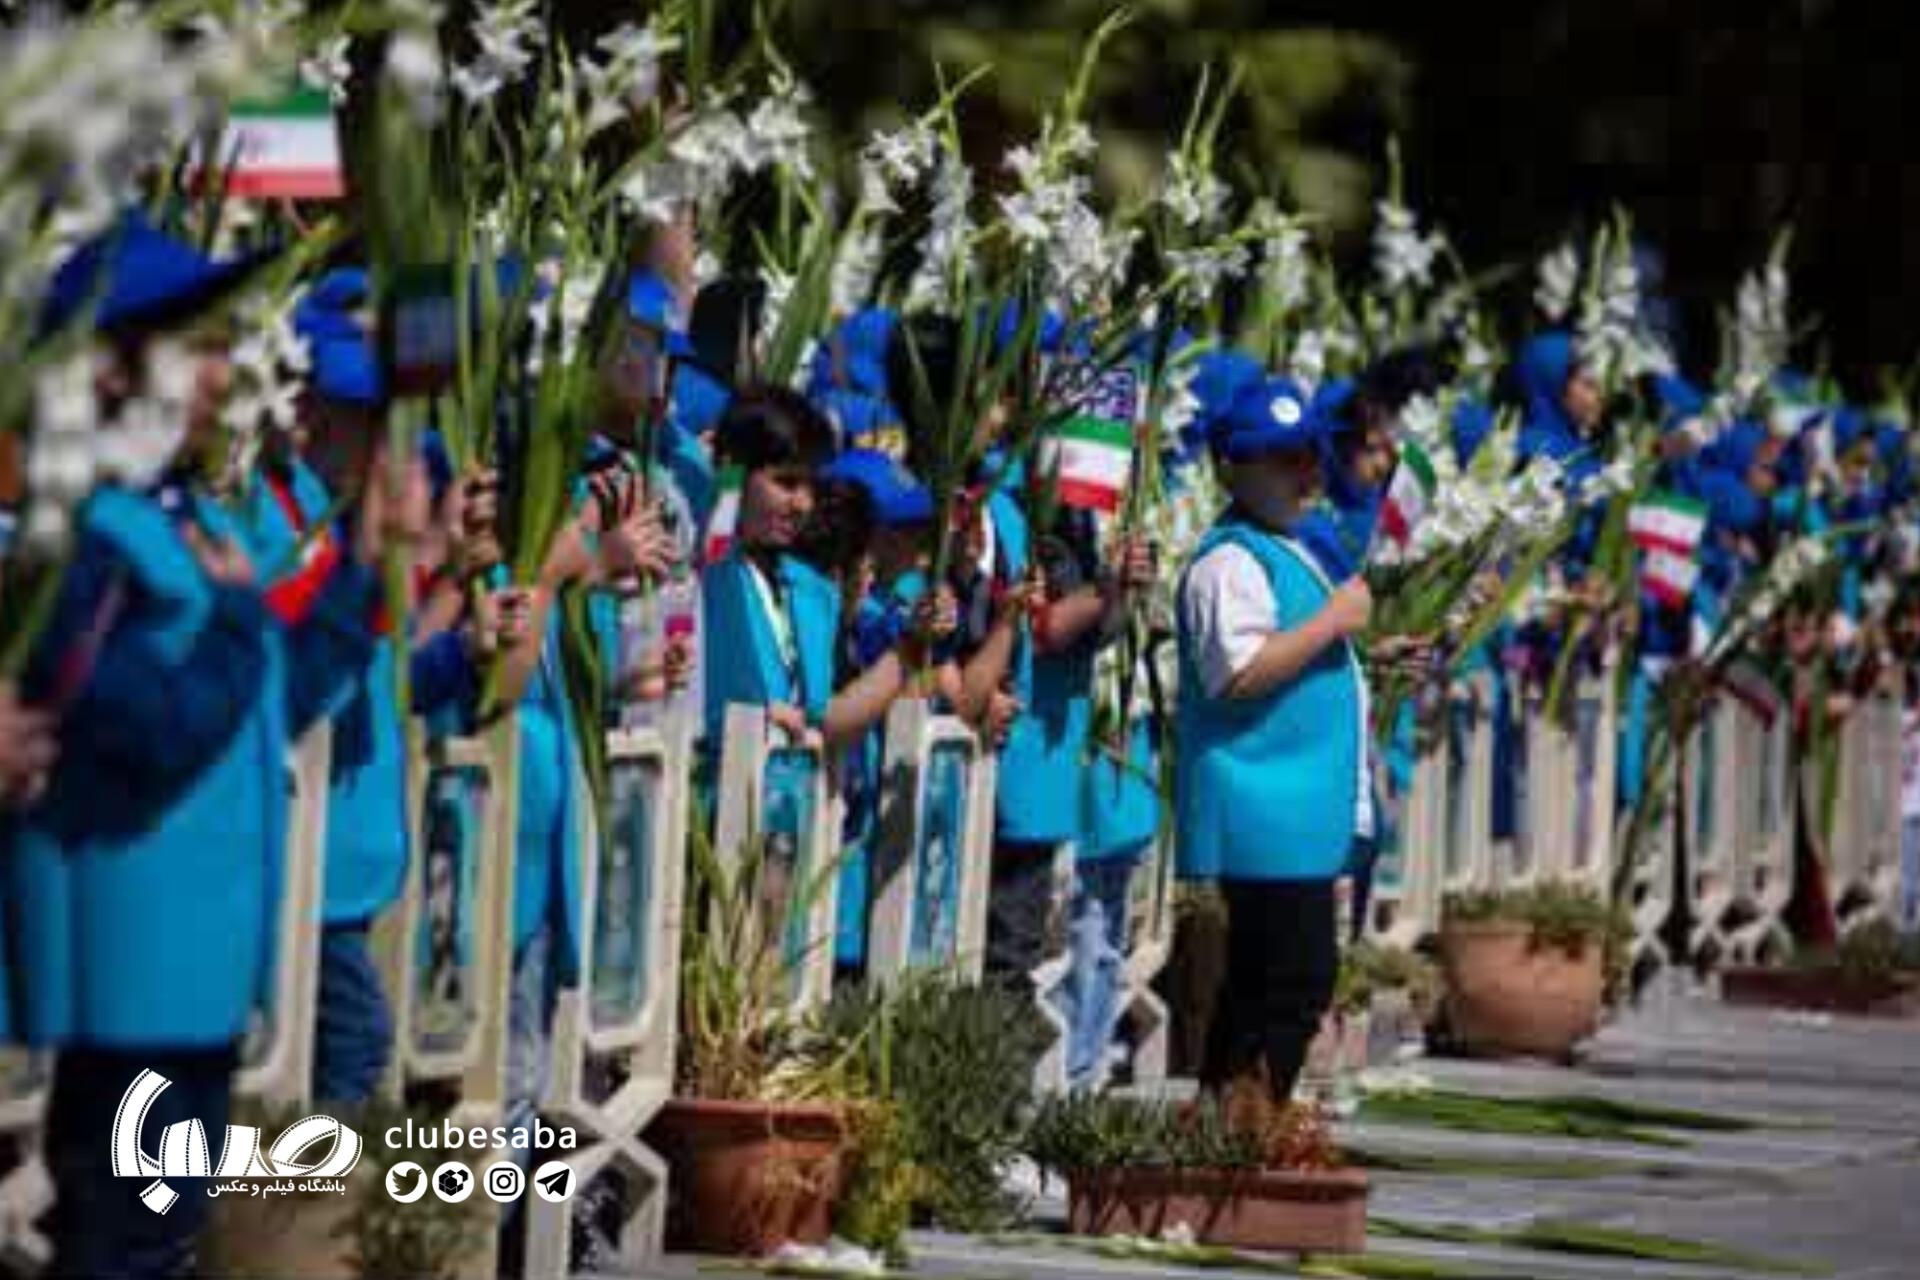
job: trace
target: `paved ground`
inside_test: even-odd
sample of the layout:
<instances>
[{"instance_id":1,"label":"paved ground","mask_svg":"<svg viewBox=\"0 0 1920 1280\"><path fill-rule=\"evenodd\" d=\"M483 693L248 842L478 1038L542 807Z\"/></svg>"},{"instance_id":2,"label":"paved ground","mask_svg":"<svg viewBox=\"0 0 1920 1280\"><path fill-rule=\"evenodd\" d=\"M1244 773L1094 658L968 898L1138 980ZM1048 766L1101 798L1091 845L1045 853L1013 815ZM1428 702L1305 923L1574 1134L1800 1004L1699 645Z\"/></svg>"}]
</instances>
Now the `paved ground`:
<instances>
[{"instance_id":1,"label":"paved ground","mask_svg":"<svg viewBox=\"0 0 1920 1280\"><path fill-rule=\"evenodd\" d=\"M1443 1087L1491 1096L1520 1097L1576 1093L1747 1117L1761 1125L1751 1132L1686 1134L1686 1146L1669 1148L1569 1139L1516 1139L1369 1122L1343 1127L1346 1143L1391 1155L1560 1159L1562 1177L1377 1173L1371 1211L1376 1223L1389 1219L1426 1226L1512 1230L1546 1220L1574 1221L1711 1243L1843 1280L1920 1279L1920 1023L1820 1020L1728 1009L1702 998L1679 998L1627 1016L1592 1043L1580 1067L1433 1061L1421 1068ZM1162 1260L1107 1260L1061 1235L1062 1205L1042 1197L1029 1233L1013 1243L917 1232L912 1241L915 1274L976 1280L1048 1280L1181 1274ZM1674 1277L1720 1280L1764 1274L1758 1263L1713 1267L1577 1256L1511 1247L1468 1246L1382 1237L1371 1241L1371 1256L1382 1266L1413 1256L1432 1264L1420 1275L1580 1280ZM671 1257L638 1274L667 1277L752 1275L699 1259ZM1288 1259L1259 1267L1209 1272L1219 1277L1299 1274Z\"/></svg>"}]
</instances>

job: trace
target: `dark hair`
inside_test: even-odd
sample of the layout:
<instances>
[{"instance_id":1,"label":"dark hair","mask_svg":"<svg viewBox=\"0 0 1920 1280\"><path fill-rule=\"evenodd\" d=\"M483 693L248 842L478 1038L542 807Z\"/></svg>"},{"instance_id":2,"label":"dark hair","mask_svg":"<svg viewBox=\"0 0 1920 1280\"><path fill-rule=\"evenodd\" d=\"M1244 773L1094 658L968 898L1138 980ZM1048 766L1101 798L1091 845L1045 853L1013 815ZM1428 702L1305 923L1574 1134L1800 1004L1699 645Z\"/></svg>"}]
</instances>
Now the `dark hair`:
<instances>
[{"instance_id":1,"label":"dark hair","mask_svg":"<svg viewBox=\"0 0 1920 1280\"><path fill-rule=\"evenodd\" d=\"M696 296L689 316L688 335L696 351L696 362L723 382L737 385L754 377L756 370L742 365L743 348L751 349L754 334L758 332L767 295L766 283L759 276L718 278L701 289Z\"/></svg>"},{"instance_id":2,"label":"dark hair","mask_svg":"<svg viewBox=\"0 0 1920 1280\"><path fill-rule=\"evenodd\" d=\"M951 316L923 314L907 317L892 330L886 355L888 387L905 432L908 467L919 475L929 474L927 451L937 441L945 426L941 416L958 394L962 333L960 323ZM924 404L919 393L923 380L928 396Z\"/></svg>"},{"instance_id":3,"label":"dark hair","mask_svg":"<svg viewBox=\"0 0 1920 1280\"><path fill-rule=\"evenodd\" d=\"M795 552L815 568L828 575L839 575L850 571L869 545L876 525L873 503L868 490L848 478L822 481L817 487L813 511L794 548Z\"/></svg>"},{"instance_id":4,"label":"dark hair","mask_svg":"<svg viewBox=\"0 0 1920 1280\"><path fill-rule=\"evenodd\" d=\"M790 389L774 386L752 386L735 393L719 422L716 434L716 449L720 457L749 471L795 465L818 469L831 459L835 449L833 425L809 400Z\"/></svg>"}]
</instances>

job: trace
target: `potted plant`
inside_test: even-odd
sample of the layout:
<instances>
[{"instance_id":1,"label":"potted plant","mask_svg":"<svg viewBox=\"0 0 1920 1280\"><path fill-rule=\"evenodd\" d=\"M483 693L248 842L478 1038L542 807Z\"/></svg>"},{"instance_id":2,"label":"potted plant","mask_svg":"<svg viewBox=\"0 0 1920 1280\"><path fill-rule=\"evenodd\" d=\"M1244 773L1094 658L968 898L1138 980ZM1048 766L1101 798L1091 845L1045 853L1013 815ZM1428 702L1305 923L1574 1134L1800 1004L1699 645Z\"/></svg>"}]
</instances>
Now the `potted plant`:
<instances>
[{"instance_id":1,"label":"potted plant","mask_svg":"<svg viewBox=\"0 0 1920 1280\"><path fill-rule=\"evenodd\" d=\"M1467 1052L1492 1055L1529 1055L1562 1058L1597 1029L1610 969L1609 953L1620 954L1621 915L1589 888L1550 883L1523 890L1479 892L1450 896L1445 904L1439 946L1446 990L1444 1019L1452 1041Z\"/></svg>"},{"instance_id":2,"label":"potted plant","mask_svg":"<svg viewBox=\"0 0 1920 1280\"><path fill-rule=\"evenodd\" d=\"M668 1162L673 1176L667 1235L676 1246L729 1255L767 1256L785 1242L820 1243L828 1239L850 1136L848 1102L858 1091L852 1051L816 1017L795 1012L788 926L805 912L816 891L805 885L794 889L784 914L769 910L769 861L761 840L749 839L732 869L721 864L707 840L691 840L694 891L683 934L676 1096L667 1102L649 1130L649 1140Z\"/></svg>"},{"instance_id":3,"label":"potted plant","mask_svg":"<svg viewBox=\"0 0 1920 1280\"><path fill-rule=\"evenodd\" d=\"M1728 1003L1877 1016L1911 1016L1920 1012L1920 939L1903 937L1892 923L1876 919L1851 930L1834 949L1813 949L1796 954L1790 966L1733 968L1722 971L1722 994Z\"/></svg>"},{"instance_id":4,"label":"potted plant","mask_svg":"<svg viewBox=\"0 0 1920 1280\"><path fill-rule=\"evenodd\" d=\"M291 1280L350 1280L355 1277L405 1276L444 1280L491 1265L495 1242L484 1211L490 1207L484 1200L450 1204L430 1195L402 1205L386 1189L387 1170L407 1160L431 1170L446 1154L426 1149L395 1148L367 1139L343 1195L312 1193L215 1199L209 1231L203 1236L201 1268L208 1275L243 1275ZM402 1127L410 1119L417 1130L437 1129L445 1112L409 1111L396 1103L380 1101L341 1114L348 1127L368 1137ZM311 1110L241 1101L233 1119L272 1135Z\"/></svg>"},{"instance_id":5,"label":"potted plant","mask_svg":"<svg viewBox=\"0 0 1920 1280\"><path fill-rule=\"evenodd\" d=\"M1439 978L1430 961L1415 951L1364 940L1349 946L1342 954L1333 1003L1309 1052L1307 1073L1312 1077L1362 1072L1384 1055L1374 1046L1383 1044L1388 1055L1399 1045L1420 1040L1438 1005Z\"/></svg>"},{"instance_id":6,"label":"potted plant","mask_svg":"<svg viewBox=\"0 0 1920 1280\"><path fill-rule=\"evenodd\" d=\"M1028 1130L1027 1153L1047 1175L1062 1178L1069 1190L1069 1227L1078 1234L1158 1236L1183 1224L1204 1242L1230 1247L1289 1252L1359 1252L1365 1247L1368 1180L1363 1171L1342 1166L1319 1108L1301 1103L1276 1112L1257 1128L1230 1123L1223 1109L1204 1102L1177 1106L1127 1098L1078 1094L1045 1101Z\"/></svg>"}]
</instances>

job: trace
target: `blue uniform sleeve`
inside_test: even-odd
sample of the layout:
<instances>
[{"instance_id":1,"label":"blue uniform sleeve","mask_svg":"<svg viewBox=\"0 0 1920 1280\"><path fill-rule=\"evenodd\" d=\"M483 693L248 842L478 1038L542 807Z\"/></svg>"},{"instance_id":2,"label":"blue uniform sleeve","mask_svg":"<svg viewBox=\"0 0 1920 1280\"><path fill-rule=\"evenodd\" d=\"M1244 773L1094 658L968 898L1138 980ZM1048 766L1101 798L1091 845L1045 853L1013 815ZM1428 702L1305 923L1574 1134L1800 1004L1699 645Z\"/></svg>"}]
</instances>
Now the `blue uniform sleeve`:
<instances>
[{"instance_id":1,"label":"blue uniform sleeve","mask_svg":"<svg viewBox=\"0 0 1920 1280\"><path fill-rule=\"evenodd\" d=\"M182 662L169 661L166 646L136 623L117 629L102 646L90 675L61 717L62 756L45 809L49 827L66 838L136 832L148 827L228 748L260 697L267 663L262 630L272 624L255 592L222 587L213 589L211 610ZM102 787L109 788L113 803L99 803Z\"/></svg>"},{"instance_id":2,"label":"blue uniform sleeve","mask_svg":"<svg viewBox=\"0 0 1920 1280\"><path fill-rule=\"evenodd\" d=\"M372 660L376 639L369 624L379 597L379 581L374 569L343 559L334 569L310 613L299 624L287 630L287 667L286 690L289 734L296 738L318 720L336 713L356 687L358 678Z\"/></svg>"},{"instance_id":3,"label":"blue uniform sleeve","mask_svg":"<svg viewBox=\"0 0 1920 1280\"><path fill-rule=\"evenodd\" d=\"M478 683L465 646L457 630L447 630L434 635L412 652L410 660L410 686L413 713L431 716L449 707L463 705L478 698Z\"/></svg>"}]
</instances>

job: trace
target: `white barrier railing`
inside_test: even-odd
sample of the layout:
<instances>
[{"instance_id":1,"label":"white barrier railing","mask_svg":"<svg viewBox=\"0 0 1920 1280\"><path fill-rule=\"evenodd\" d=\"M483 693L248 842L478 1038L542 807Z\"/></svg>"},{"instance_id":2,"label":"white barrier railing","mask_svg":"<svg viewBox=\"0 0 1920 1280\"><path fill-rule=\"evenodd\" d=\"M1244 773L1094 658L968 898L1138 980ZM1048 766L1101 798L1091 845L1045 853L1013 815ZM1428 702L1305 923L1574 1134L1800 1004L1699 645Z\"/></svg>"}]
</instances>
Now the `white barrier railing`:
<instances>
[{"instance_id":1,"label":"white barrier railing","mask_svg":"<svg viewBox=\"0 0 1920 1280\"><path fill-rule=\"evenodd\" d=\"M1882 690L1858 703L1842 725L1837 796L1830 847L1834 902L1845 927L1893 915L1899 892L1901 827L1900 760L1903 701L1897 690Z\"/></svg>"},{"instance_id":2,"label":"white barrier railing","mask_svg":"<svg viewBox=\"0 0 1920 1280\"><path fill-rule=\"evenodd\" d=\"M776 743L763 708L735 705L727 708L714 850L722 865L732 864L754 839L761 842L763 903L769 920L777 922L795 979L793 1001L796 1008L820 1006L828 1000L832 989L840 833L840 807L825 753L816 746Z\"/></svg>"},{"instance_id":3,"label":"white barrier railing","mask_svg":"<svg viewBox=\"0 0 1920 1280\"><path fill-rule=\"evenodd\" d=\"M576 1207L588 1201L584 1192L608 1171L619 1171L626 1183L617 1257L603 1262L632 1266L658 1255L664 1242L668 1168L638 1137L672 1094L674 1082L680 936L685 894L685 852L690 810L691 713L679 706L657 726L608 734L604 821L580 779L582 923L579 986L560 992L554 1020L552 1081L541 1110L578 1133L581 1145L566 1156L576 1178L576 1195L556 1203L525 1196L529 1222L525 1275L566 1275Z\"/></svg>"},{"instance_id":4,"label":"white barrier railing","mask_svg":"<svg viewBox=\"0 0 1920 1280\"><path fill-rule=\"evenodd\" d=\"M1440 851L1439 877L1442 895L1485 887L1492 875L1492 818L1493 734L1491 677L1483 673L1454 682L1449 690L1444 744L1446 832Z\"/></svg>"},{"instance_id":5,"label":"white barrier railing","mask_svg":"<svg viewBox=\"0 0 1920 1280\"><path fill-rule=\"evenodd\" d=\"M939 967L970 980L978 978L983 964L993 836L994 760L981 752L978 737L958 718L935 715L928 700L916 698L897 702L887 720L878 818L869 860L871 890L867 956L869 974L881 982L914 968Z\"/></svg>"},{"instance_id":6,"label":"white barrier railing","mask_svg":"<svg viewBox=\"0 0 1920 1280\"><path fill-rule=\"evenodd\" d=\"M234 1093L277 1105L304 1106L310 1099L315 1029L328 815L331 791L331 729L325 721L312 728L288 754L289 807L270 1004L242 1045L240 1066L234 1080Z\"/></svg>"},{"instance_id":7,"label":"white barrier railing","mask_svg":"<svg viewBox=\"0 0 1920 1280\"><path fill-rule=\"evenodd\" d=\"M1729 700L1736 754L1734 812L1736 839L1731 923L1724 937L1730 956L1741 964L1762 963L1782 956L1789 946L1780 918L1791 898L1793 886L1793 842L1798 790L1791 767L1791 717L1779 711L1765 717L1745 704Z\"/></svg>"}]
</instances>

